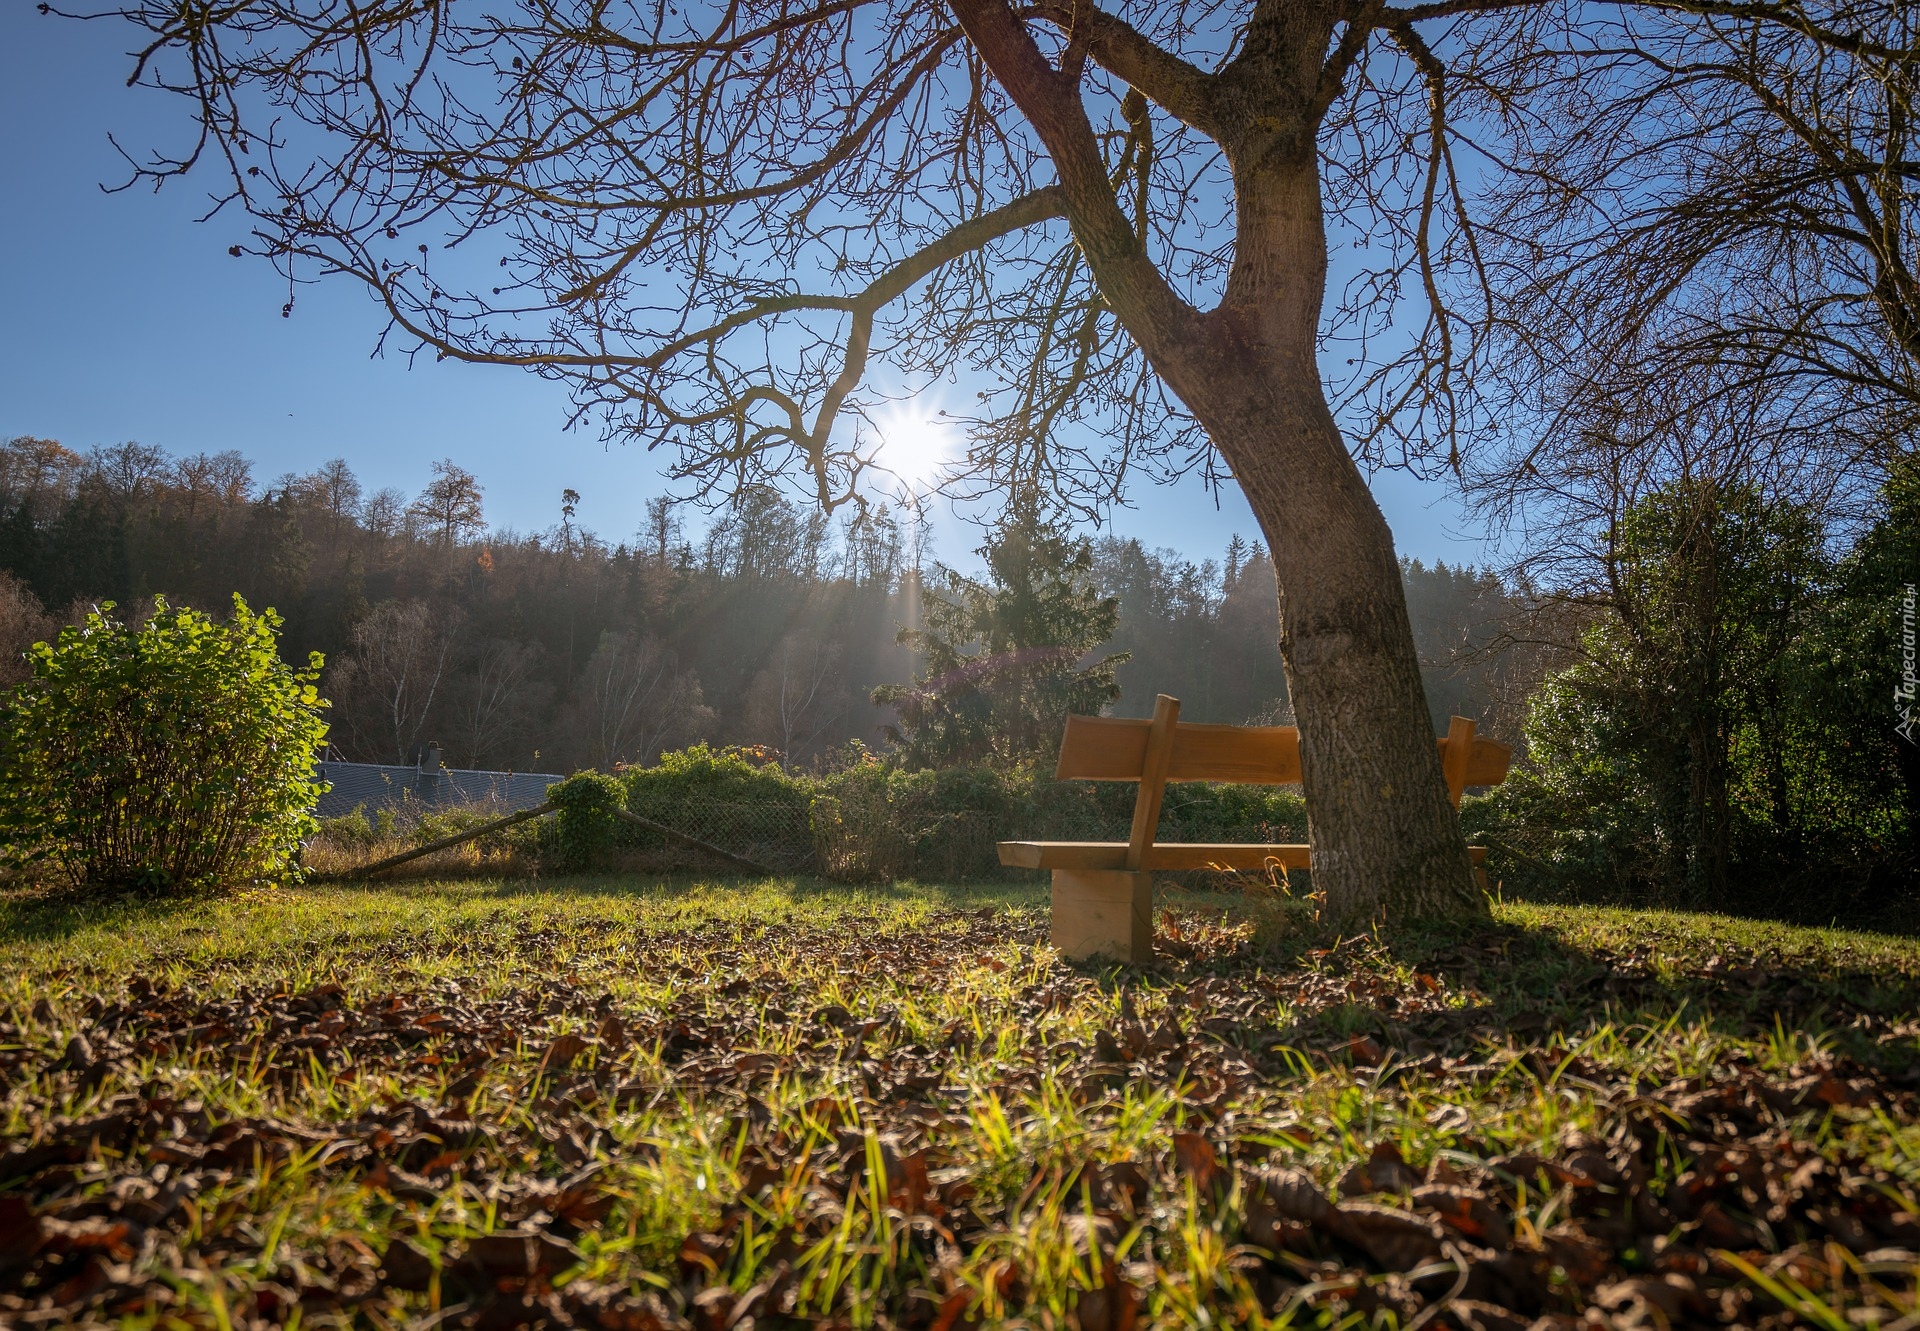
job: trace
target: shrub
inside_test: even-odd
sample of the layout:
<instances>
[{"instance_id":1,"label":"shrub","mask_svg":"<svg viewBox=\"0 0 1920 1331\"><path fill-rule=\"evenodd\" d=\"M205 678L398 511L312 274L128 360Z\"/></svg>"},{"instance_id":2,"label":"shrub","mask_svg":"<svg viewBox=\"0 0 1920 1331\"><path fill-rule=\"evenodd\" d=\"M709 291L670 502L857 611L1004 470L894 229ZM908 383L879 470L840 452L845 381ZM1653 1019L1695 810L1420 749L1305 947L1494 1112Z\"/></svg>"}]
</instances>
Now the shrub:
<instances>
[{"instance_id":1,"label":"shrub","mask_svg":"<svg viewBox=\"0 0 1920 1331\"><path fill-rule=\"evenodd\" d=\"M380 839L374 825L367 817L364 805L356 805L349 813L331 818L319 819L315 838L341 846L371 846Z\"/></svg>"},{"instance_id":2,"label":"shrub","mask_svg":"<svg viewBox=\"0 0 1920 1331\"><path fill-rule=\"evenodd\" d=\"M814 780L781 770L770 751L754 748L714 748L704 744L664 754L656 767L629 769L625 775L628 810L780 872L810 872L818 866L810 815L815 793ZM685 849L656 834L628 825L623 845L637 852L644 862L680 858Z\"/></svg>"},{"instance_id":3,"label":"shrub","mask_svg":"<svg viewBox=\"0 0 1920 1331\"><path fill-rule=\"evenodd\" d=\"M948 880L1024 876L1031 871L1004 869L998 862L996 842L1004 839L1125 840L1137 789L1133 784L1056 781L1028 765L1005 771L981 766L908 771L866 756L819 780L813 818L822 868L829 876L853 880L887 880L908 877ZM1163 841L1304 841L1307 826L1300 794L1273 787L1182 784L1169 786L1156 839Z\"/></svg>"},{"instance_id":4,"label":"shrub","mask_svg":"<svg viewBox=\"0 0 1920 1331\"><path fill-rule=\"evenodd\" d=\"M423 813L408 830L407 837L415 846L468 832L506 817L512 811L491 800L483 800L472 803L434 808ZM512 827L477 838L477 843L493 850L503 847Z\"/></svg>"},{"instance_id":5,"label":"shrub","mask_svg":"<svg viewBox=\"0 0 1920 1331\"><path fill-rule=\"evenodd\" d=\"M267 877L289 869L301 838L314 829L316 752L327 734L316 685L322 658L315 652L304 671L282 662L275 647L281 620L271 609L257 615L236 595L232 617L224 622L155 597L153 618L136 629L114 618L111 602L90 613L83 626L63 630L57 643L35 646L32 678L16 687L11 702L4 772L0 772L0 839L12 861L46 861L75 884L159 888Z\"/></svg>"},{"instance_id":6,"label":"shrub","mask_svg":"<svg viewBox=\"0 0 1920 1331\"><path fill-rule=\"evenodd\" d=\"M548 800L557 807L555 841L550 851L559 868L576 872L597 866L621 842L624 825L614 812L625 804L626 791L618 778L591 771L577 773L548 789Z\"/></svg>"},{"instance_id":7,"label":"shrub","mask_svg":"<svg viewBox=\"0 0 1920 1331\"><path fill-rule=\"evenodd\" d=\"M1131 784L1057 781L1028 764L1005 770L981 765L909 770L853 744L833 770L807 775L785 772L760 752L702 746L663 755L659 766L624 773L625 808L778 870L816 872L844 881L1007 879L1032 877L1032 871L1004 868L998 861L997 842L1008 839L1126 839L1137 787ZM1160 841L1303 841L1307 827L1300 794L1271 787L1183 784L1169 787L1159 830ZM562 827L545 833L539 850L555 868L578 870L599 866L615 851L700 859L699 853L613 818L614 778L584 773L551 793L562 806Z\"/></svg>"},{"instance_id":8,"label":"shrub","mask_svg":"<svg viewBox=\"0 0 1920 1331\"><path fill-rule=\"evenodd\" d=\"M786 805L804 811L811 798L810 783L804 778L785 772L763 751L728 747L716 749L702 742L682 751L662 753L658 766L628 769L625 777L629 808L650 816L692 799L743 805Z\"/></svg>"}]
</instances>

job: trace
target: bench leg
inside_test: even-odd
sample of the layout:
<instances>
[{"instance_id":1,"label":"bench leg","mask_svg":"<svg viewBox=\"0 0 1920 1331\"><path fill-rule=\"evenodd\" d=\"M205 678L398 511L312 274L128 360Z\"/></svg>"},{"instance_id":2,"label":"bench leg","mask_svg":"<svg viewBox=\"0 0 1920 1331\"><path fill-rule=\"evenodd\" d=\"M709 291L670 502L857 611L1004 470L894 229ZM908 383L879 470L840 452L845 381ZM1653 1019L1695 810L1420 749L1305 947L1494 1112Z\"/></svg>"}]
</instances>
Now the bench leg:
<instances>
[{"instance_id":1,"label":"bench leg","mask_svg":"<svg viewBox=\"0 0 1920 1331\"><path fill-rule=\"evenodd\" d=\"M1121 870L1055 870L1052 874L1052 943L1063 955L1076 960L1103 957L1131 964L1146 964L1152 957L1152 874Z\"/></svg>"}]
</instances>

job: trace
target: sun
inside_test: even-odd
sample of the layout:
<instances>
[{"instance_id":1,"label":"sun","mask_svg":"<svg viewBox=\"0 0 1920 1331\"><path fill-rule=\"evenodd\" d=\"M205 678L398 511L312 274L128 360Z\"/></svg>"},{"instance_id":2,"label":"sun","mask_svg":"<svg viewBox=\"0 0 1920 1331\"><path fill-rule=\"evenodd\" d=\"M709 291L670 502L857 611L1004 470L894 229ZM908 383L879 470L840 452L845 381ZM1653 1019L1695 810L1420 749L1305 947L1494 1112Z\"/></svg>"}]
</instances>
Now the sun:
<instances>
[{"instance_id":1,"label":"sun","mask_svg":"<svg viewBox=\"0 0 1920 1331\"><path fill-rule=\"evenodd\" d=\"M922 401L910 401L892 405L872 418L880 443L873 460L913 492L934 488L959 456L959 430L933 407Z\"/></svg>"}]
</instances>

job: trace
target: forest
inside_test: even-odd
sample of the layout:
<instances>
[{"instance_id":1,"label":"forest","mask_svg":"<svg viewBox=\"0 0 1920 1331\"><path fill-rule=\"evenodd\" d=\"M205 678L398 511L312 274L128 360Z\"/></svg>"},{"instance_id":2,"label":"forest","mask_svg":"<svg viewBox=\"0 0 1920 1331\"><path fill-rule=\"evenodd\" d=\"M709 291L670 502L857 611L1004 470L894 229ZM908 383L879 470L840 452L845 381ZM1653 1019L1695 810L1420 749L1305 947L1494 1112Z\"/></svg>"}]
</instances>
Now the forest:
<instances>
[{"instance_id":1,"label":"forest","mask_svg":"<svg viewBox=\"0 0 1920 1331\"><path fill-rule=\"evenodd\" d=\"M179 457L133 442L79 453L50 440L15 438L0 446L0 650L7 683L25 673L24 648L103 599L133 613L153 595L220 613L235 593L286 618L282 649L291 661L322 652L335 755L351 761L402 763L436 740L456 767L560 772L655 761L661 751L699 741L768 748L792 765L810 765L855 740L879 748L897 708L873 703L874 689L910 681L917 653L902 641L951 572L925 555L926 539L911 517L883 505L832 524L767 488L704 520L656 500L645 528L614 541L576 523L577 493L556 493L554 526L528 534L488 526L483 482L448 459L420 495L365 491L343 459L261 483L239 453ZM1191 719L1233 722L1285 715L1286 687L1275 638L1276 586L1265 550L1234 535L1216 559L1200 559L1101 534L1066 538L1060 550L1083 554L1085 590L1118 601L1114 624L1086 649L1123 655L1115 712L1144 716L1158 691L1180 696ZM1509 597L1491 574L1409 563L1405 574L1440 729L1451 710L1513 724L1502 690L1504 657L1483 655Z\"/></svg>"}]
</instances>

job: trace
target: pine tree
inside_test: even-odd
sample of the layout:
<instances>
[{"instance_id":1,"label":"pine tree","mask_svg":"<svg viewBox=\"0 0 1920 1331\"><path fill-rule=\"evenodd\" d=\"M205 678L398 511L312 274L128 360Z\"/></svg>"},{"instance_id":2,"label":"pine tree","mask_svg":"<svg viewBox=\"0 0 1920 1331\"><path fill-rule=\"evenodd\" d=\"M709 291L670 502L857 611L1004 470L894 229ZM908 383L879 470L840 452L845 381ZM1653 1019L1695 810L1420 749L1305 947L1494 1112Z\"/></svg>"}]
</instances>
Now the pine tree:
<instances>
[{"instance_id":1,"label":"pine tree","mask_svg":"<svg viewBox=\"0 0 1920 1331\"><path fill-rule=\"evenodd\" d=\"M1009 765L1037 759L1057 747L1067 714L1097 714L1120 696L1115 672L1127 653L1090 657L1113 636L1118 620L1119 599L1101 595L1093 580L1091 543L1065 535L1032 503L1013 508L978 552L989 565L985 582L937 565L924 591L921 626L902 629L898 640L921 654L922 665L912 685L884 685L873 692L874 703L895 708L899 720L884 729L911 765L934 766L987 761Z\"/></svg>"}]
</instances>

